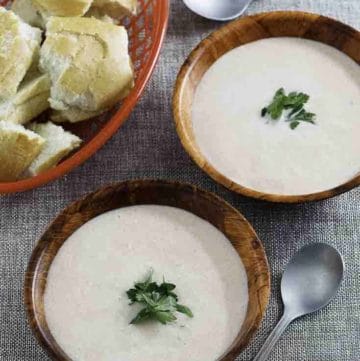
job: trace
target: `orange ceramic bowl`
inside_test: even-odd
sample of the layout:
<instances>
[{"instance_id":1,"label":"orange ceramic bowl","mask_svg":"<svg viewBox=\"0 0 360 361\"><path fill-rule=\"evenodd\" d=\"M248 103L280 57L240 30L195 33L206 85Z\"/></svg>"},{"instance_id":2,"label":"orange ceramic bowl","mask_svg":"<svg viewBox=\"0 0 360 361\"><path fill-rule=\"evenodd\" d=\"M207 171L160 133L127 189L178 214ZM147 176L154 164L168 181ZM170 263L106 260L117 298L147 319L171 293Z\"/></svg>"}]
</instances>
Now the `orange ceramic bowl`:
<instances>
[{"instance_id":1,"label":"orange ceramic bowl","mask_svg":"<svg viewBox=\"0 0 360 361\"><path fill-rule=\"evenodd\" d=\"M169 0L138 0L139 4L139 11L137 16L123 21L123 25L127 28L129 34L130 46L129 48L131 57L133 61L136 75L135 85L128 97L112 110L94 119L76 124L65 124L64 127L79 136L84 140L83 146L69 157L62 162L56 167L35 177L21 180L14 182L0 183L0 194L11 193L29 190L43 185L64 175L83 163L105 144L126 120L142 94L155 66L166 32L169 14ZM0 6L10 5L12 1L6 0L0 0Z\"/></svg>"}]
</instances>

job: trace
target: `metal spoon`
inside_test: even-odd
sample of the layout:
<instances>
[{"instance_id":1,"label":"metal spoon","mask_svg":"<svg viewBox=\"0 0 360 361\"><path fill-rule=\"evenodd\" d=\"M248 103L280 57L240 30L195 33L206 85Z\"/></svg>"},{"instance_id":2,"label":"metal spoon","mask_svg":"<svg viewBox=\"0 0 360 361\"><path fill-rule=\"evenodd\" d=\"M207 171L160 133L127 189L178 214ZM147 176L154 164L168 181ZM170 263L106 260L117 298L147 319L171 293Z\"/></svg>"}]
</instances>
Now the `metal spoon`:
<instances>
[{"instance_id":1,"label":"metal spoon","mask_svg":"<svg viewBox=\"0 0 360 361\"><path fill-rule=\"evenodd\" d=\"M188 8L197 14L208 19L220 21L226 21L231 20L243 14L249 5L253 0L182 0Z\"/></svg>"},{"instance_id":2,"label":"metal spoon","mask_svg":"<svg viewBox=\"0 0 360 361\"><path fill-rule=\"evenodd\" d=\"M344 264L341 256L337 250L328 245L320 243L316 243L303 248L295 255L286 268L281 281L281 292L284 305L284 313L281 319L266 341L259 353L253 361L265 361L280 337L290 323L297 318L302 316L319 310L327 305L335 295L339 288L343 277Z\"/></svg>"}]
</instances>

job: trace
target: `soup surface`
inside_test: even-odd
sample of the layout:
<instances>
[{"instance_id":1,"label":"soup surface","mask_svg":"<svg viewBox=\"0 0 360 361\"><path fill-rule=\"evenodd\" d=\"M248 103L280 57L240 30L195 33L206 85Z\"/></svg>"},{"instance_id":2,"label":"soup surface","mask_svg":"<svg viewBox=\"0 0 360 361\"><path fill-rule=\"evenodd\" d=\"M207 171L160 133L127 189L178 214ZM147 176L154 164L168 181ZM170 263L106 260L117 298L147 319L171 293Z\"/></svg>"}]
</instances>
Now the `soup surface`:
<instances>
[{"instance_id":1,"label":"soup surface","mask_svg":"<svg viewBox=\"0 0 360 361\"><path fill-rule=\"evenodd\" d=\"M230 51L215 62L205 74L196 91L192 112L193 131L200 151L214 168L231 180L241 185L261 192L286 195L294 195L307 194L331 189L350 180L360 172L360 66L343 53L327 45L314 41L296 38L271 38L247 44ZM261 110L270 103L276 91L282 87L287 92L304 92L311 97L305 106L306 110L316 114L316 125L303 122L295 129L291 129L286 119L275 120L261 116Z\"/></svg>"},{"instance_id":2,"label":"soup surface","mask_svg":"<svg viewBox=\"0 0 360 361\"><path fill-rule=\"evenodd\" d=\"M248 300L247 276L242 261L226 237L216 228L209 223L190 213L176 208L161 206L134 206L111 211L95 218L78 229L64 244L55 258L49 272L45 296L45 313L50 330L60 346L75 361L152 361L156 360L179 361L214 361L229 347L237 335L245 318ZM178 320L172 324L164 325L156 322L134 325L128 324L139 310L136 305L130 306L126 291L133 286L135 281L141 281L152 267L155 271L154 278L161 283L163 275L166 280L175 284L180 303L189 306L194 314L193 319L177 313Z\"/></svg>"}]
</instances>

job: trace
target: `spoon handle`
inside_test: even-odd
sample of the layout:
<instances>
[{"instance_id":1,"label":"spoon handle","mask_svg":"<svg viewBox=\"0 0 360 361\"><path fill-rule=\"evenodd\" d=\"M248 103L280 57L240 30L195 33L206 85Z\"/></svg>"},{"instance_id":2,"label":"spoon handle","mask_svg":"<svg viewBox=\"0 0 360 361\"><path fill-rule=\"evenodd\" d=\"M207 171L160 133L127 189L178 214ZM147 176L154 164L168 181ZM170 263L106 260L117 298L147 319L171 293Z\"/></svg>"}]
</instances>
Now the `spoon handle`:
<instances>
[{"instance_id":1,"label":"spoon handle","mask_svg":"<svg viewBox=\"0 0 360 361\"><path fill-rule=\"evenodd\" d=\"M267 339L257 355L254 359L253 361L263 361L267 360L268 357L275 345L289 324L292 322L293 318L285 312L284 314Z\"/></svg>"}]
</instances>

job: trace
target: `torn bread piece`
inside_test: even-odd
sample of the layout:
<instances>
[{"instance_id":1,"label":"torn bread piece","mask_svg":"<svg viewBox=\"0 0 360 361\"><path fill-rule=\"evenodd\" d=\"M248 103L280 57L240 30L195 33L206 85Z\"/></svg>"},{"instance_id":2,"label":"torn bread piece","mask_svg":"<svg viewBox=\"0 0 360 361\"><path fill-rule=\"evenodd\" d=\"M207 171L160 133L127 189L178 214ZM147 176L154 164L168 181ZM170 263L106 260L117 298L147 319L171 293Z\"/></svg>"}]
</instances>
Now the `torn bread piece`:
<instances>
[{"instance_id":1,"label":"torn bread piece","mask_svg":"<svg viewBox=\"0 0 360 361\"><path fill-rule=\"evenodd\" d=\"M101 14L109 16L115 19L120 19L126 16L136 15L137 12L138 2L137 0L94 0L92 7L93 9L97 9Z\"/></svg>"},{"instance_id":2,"label":"torn bread piece","mask_svg":"<svg viewBox=\"0 0 360 361\"><path fill-rule=\"evenodd\" d=\"M90 17L100 20L104 22L110 23L118 25L120 24L120 20L118 19L113 18L106 14L105 14L102 12L97 8L91 7L87 13L85 15L86 17Z\"/></svg>"},{"instance_id":3,"label":"torn bread piece","mask_svg":"<svg viewBox=\"0 0 360 361\"><path fill-rule=\"evenodd\" d=\"M43 18L39 10L33 5L32 0L14 0L11 6L11 10L20 17L23 21L32 26L43 28L45 27L44 19Z\"/></svg>"},{"instance_id":4,"label":"torn bread piece","mask_svg":"<svg viewBox=\"0 0 360 361\"><path fill-rule=\"evenodd\" d=\"M0 7L0 101L7 99L15 95L22 80L38 55L41 39L41 30L30 26L24 22L13 12Z\"/></svg>"},{"instance_id":5,"label":"torn bread piece","mask_svg":"<svg viewBox=\"0 0 360 361\"><path fill-rule=\"evenodd\" d=\"M40 52L40 67L41 71L50 75L52 84L51 88L50 107L56 111L56 120L75 122L87 119L106 111L113 106L120 100L127 96L134 84L134 76L132 64L128 51L128 36L125 28L101 21L94 18L71 18L51 17L47 24L47 36Z\"/></svg>"},{"instance_id":6,"label":"torn bread piece","mask_svg":"<svg viewBox=\"0 0 360 361\"><path fill-rule=\"evenodd\" d=\"M46 19L51 16L72 17L83 16L89 9L93 1L94 0L31 0L33 5L37 10L41 12L42 16Z\"/></svg>"},{"instance_id":7,"label":"torn bread piece","mask_svg":"<svg viewBox=\"0 0 360 361\"><path fill-rule=\"evenodd\" d=\"M0 121L2 120L18 124L25 124L35 118L49 108L50 86L51 85L50 78L45 74L39 74L23 82L15 96L7 100L0 103Z\"/></svg>"},{"instance_id":8,"label":"torn bread piece","mask_svg":"<svg viewBox=\"0 0 360 361\"><path fill-rule=\"evenodd\" d=\"M42 137L20 125L2 121L0 121L0 182L5 182L16 181L30 165L39 154L44 146L45 141Z\"/></svg>"},{"instance_id":9,"label":"torn bread piece","mask_svg":"<svg viewBox=\"0 0 360 361\"><path fill-rule=\"evenodd\" d=\"M30 166L26 174L31 176L35 176L54 167L65 157L72 151L81 145L81 139L69 132L65 131L61 126L55 125L50 122L45 123L34 123L29 126L30 129L46 140L45 146L44 147L39 155Z\"/></svg>"}]
</instances>

